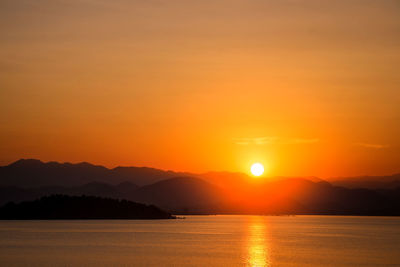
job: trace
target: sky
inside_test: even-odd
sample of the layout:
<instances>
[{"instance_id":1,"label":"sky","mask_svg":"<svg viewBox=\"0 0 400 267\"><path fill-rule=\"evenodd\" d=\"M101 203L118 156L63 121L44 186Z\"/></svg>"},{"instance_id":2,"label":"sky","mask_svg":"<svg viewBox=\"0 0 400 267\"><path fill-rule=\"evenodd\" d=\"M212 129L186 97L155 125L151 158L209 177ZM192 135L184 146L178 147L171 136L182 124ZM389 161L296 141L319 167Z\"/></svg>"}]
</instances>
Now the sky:
<instances>
[{"instance_id":1,"label":"sky","mask_svg":"<svg viewBox=\"0 0 400 267\"><path fill-rule=\"evenodd\" d=\"M393 174L400 171L400 1L346 0L335 1L313 0L207 0L203 1L171 0L128 1L82 0L0 0L0 165L8 164L20 158L36 158L45 161L76 162L85 161L110 167L131 165L181 171L199 172L216 171L248 172L252 162L260 162L266 167L266 176L317 176L322 177Z\"/></svg>"}]
</instances>

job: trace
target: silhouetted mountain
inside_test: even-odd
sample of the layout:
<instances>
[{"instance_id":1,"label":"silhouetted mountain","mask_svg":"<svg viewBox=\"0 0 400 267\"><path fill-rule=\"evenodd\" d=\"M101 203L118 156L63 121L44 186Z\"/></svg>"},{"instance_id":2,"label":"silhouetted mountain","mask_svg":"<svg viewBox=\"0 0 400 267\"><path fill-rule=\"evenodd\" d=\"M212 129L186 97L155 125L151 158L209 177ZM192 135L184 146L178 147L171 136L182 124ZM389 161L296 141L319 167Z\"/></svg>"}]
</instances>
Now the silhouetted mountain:
<instances>
[{"instance_id":1,"label":"silhouetted mountain","mask_svg":"<svg viewBox=\"0 0 400 267\"><path fill-rule=\"evenodd\" d=\"M109 170L105 167L92 165L88 163L81 163L77 164L52 162L44 163L38 160L30 159L21 159L7 166L0 167L0 185L31 187L50 186L71 186L82 185L90 182L97 181L101 182L106 181L110 182Z\"/></svg>"},{"instance_id":2,"label":"silhouetted mountain","mask_svg":"<svg viewBox=\"0 0 400 267\"><path fill-rule=\"evenodd\" d=\"M270 196L269 204L276 202L279 203L281 199L291 199L300 204L301 210L292 210L291 213L304 214L328 214L379 215L400 215L400 202L390 194L383 194L376 191L365 189L351 189L334 186L326 182L317 182L317 183L302 179L289 179L275 182L265 187L265 190L261 193Z\"/></svg>"},{"instance_id":3,"label":"silhouetted mountain","mask_svg":"<svg viewBox=\"0 0 400 267\"><path fill-rule=\"evenodd\" d=\"M84 196L76 197L61 195L54 195L29 202L23 202L18 204L10 203L0 208L0 219L170 219L174 217L169 214L154 206L150 206L129 201Z\"/></svg>"},{"instance_id":4,"label":"silhouetted mountain","mask_svg":"<svg viewBox=\"0 0 400 267\"><path fill-rule=\"evenodd\" d=\"M134 194L131 199L139 202L157 205L168 210L181 211L191 211L197 213L201 212L205 213L221 211L223 205L225 201L224 198L224 194L223 190L199 178L185 177L179 177L157 182L157 183L139 188Z\"/></svg>"},{"instance_id":5,"label":"silhouetted mountain","mask_svg":"<svg viewBox=\"0 0 400 267\"><path fill-rule=\"evenodd\" d=\"M0 186L38 187L47 186L78 186L93 182L98 182L110 184L116 184L128 181L141 186L150 184L164 179L168 179L173 177L182 176L182 174L169 171L164 171L152 168L138 167L117 167L113 169L109 169L102 166L98 166L87 163L80 163L76 164L66 163L49 162L45 163L39 160L31 159L21 159L9 165L0 167Z\"/></svg>"},{"instance_id":6,"label":"silhouetted mountain","mask_svg":"<svg viewBox=\"0 0 400 267\"><path fill-rule=\"evenodd\" d=\"M111 170L112 174L112 179L121 182L128 181L140 186L152 184L159 181L180 176L192 176L191 174L169 171L165 171L157 169L145 167L117 167Z\"/></svg>"},{"instance_id":7,"label":"silhouetted mountain","mask_svg":"<svg viewBox=\"0 0 400 267\"><path fill-rule=\"evenodd\" d=\"M115 186L115 188L119 193L120 198L123 199L132 199L132 195L133 197L135 193L136 195L136 190L141 187L129 182L124 182Z\"/></svg>"},{"instance_id":8,"label":"silhouetted mountain","mask_svg":"<svg viewBox=\"0 0 400 267\"><path fill-rule=\"evenodd\" d=\"M329 180L332 184L349 188L356 188L379 189L393 189L400 186L400 174L395 174L388 176L370 176L348 177L342 177L330 178Z\"/></svg>"}]
</instances>

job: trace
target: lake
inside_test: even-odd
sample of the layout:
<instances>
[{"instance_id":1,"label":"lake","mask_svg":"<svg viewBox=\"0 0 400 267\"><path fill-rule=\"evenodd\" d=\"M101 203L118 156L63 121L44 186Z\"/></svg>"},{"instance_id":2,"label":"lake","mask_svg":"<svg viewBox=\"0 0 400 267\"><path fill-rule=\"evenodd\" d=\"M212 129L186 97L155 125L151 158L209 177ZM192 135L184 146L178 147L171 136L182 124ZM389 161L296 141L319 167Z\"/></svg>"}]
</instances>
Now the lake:
<instances>
[{"instance_id":1,"label":"lake","mask_svg":"<svg viewBox=\"0 0 400 267\"><path fill-rule=\"evenodd\" d=\"M177 266L352 266L400 266L400 218L394 217L309 216L224 216L186 216L186 219L170 220L138 220L36 221L0 221L0 266Z\"/></svg>"}]
</instances>

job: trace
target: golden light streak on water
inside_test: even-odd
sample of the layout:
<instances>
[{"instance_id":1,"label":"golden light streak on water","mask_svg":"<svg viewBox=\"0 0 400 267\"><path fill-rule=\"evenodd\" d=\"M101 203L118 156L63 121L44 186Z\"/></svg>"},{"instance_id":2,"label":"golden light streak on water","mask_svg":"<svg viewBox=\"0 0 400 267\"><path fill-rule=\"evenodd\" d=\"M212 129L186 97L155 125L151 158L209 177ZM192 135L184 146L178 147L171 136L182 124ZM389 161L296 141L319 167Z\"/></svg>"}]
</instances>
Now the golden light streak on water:
<instances>
[{"instance_id":1,"label":"golden light streak on water","mask_svg":"<svg viewBox=\"0 0 400 267\"><path fill-rule=\"evenodd\" d=\"M259 216L253 216L249 224L248 242L247 246L248 254L246 265L250 267L269 267L270 265L268 245L266 235L266 226L264 220L263 222L263 217Z\"/></svg>"}]
</instances>

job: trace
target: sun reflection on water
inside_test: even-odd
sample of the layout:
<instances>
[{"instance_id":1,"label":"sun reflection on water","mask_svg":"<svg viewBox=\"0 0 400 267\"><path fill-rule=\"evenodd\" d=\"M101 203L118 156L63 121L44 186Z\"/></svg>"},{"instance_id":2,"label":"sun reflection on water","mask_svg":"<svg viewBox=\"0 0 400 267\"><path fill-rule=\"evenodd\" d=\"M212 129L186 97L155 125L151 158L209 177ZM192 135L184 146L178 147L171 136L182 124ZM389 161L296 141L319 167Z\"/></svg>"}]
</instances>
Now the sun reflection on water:
<instances>
[{"instance_id":1,"label":"sun reflection on water","mask_svg":"<svg viewBox=\"0 0 400 267\"><path fill-rule=\"evenodd\" d=\"M247 266L256 267L269 267L270 265L269 259L267 242L266 235L266 226L264 221L262 217L258 216L254 216L249 223L248 239L247 248Z\"/></svg>"}]
</instances>

